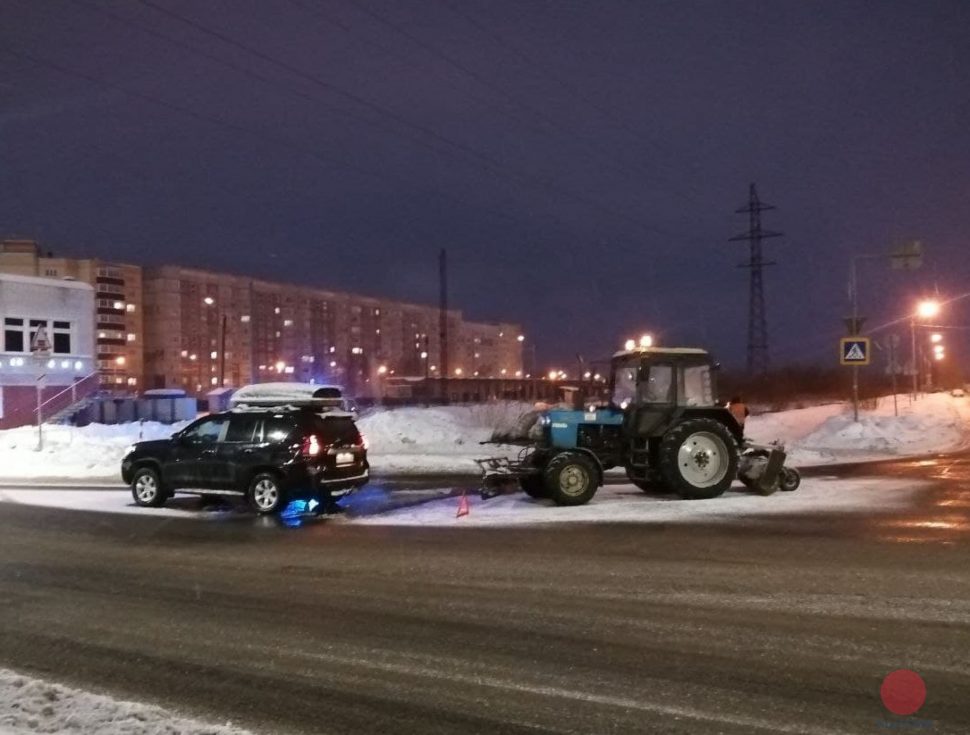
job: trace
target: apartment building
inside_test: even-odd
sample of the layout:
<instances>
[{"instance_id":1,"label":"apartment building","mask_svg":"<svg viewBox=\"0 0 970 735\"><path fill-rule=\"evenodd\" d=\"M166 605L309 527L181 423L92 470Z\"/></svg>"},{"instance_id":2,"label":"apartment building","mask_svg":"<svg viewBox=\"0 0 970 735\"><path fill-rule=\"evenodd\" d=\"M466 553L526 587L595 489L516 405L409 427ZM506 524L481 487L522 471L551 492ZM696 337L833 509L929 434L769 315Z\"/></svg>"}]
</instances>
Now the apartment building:
<instances>
[{"instance_id":1,"label":"apartment building","mask_svg":"<svg viewBox=\"0 0 970 735\"><path fill-rule=\"evenodd\" d=\"M198 395L217 386L281 380L341 384L353 396L378 396L385 375L437 376L441 369L438 308L175 266L166 266L144 270L145 378L147 388L181 388ZM514 324L485 324L464 321L461 311L448 311L449 369L453 376L497 377L522 374L520 328Z\"/></svg>"},{"instance_id":2,"label":"apartment building","mask_svg":"<svg viewBox=\"0 0 970 735\"><path fill-rule=\"evenodd\" d=\"M33 240L0 240L0 273L85 282L95 290L96 364L102 388L131 393L153 388L178 388L199 396L220 385L237 386L271 379L340 384L352 395L373 396L381 394L381 382L392 376L439 377L441 369L439 310L433 307L176 266L149 268L94 259L56 257ZM450 378L509 378L522 376L522 349L519 325L467 322L457 309L447 312Z\"/></svg>"},{"instance_id":3,"label":"apartment building","mask_svg":"<svg viewBox=\"0 0 970 735\"><path fill-rule=\"evenodd\" d=\"M4 274L79 281L91 285L95 292L95 309L96 369L100 374L101 388L118 391L136 391L142 389L143 359L142 271L139 266L108 262L96 259L84 259L57 257L52 252L43 252L37 241L22 239L0 240L0 273Z\"/></svg>"}]
</instances>

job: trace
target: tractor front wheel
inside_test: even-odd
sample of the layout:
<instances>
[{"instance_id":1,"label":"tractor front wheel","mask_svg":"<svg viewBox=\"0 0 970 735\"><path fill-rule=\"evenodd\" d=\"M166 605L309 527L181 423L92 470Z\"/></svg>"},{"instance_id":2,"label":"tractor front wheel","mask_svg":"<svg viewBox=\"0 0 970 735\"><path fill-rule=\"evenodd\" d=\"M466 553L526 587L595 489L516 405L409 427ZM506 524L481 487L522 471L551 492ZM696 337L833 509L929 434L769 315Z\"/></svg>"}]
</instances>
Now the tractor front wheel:
<instances>
[{"instance_id":1,"label":"tractor front wheel","mask_svg":"<svg viewBox=\"0 0 970 735\"><path fill-rule=\"evenodd\" d=\"M543 473L546 495L558 505L569 506L585 504L595 495L599 485L599 469L590 457L580 453L564 452L553 457L546 467Z\"/></svg>"},{"instance_id":2,"label":"tractor front wheel","mask_svg":"<svg viewBox=\"0 0 970 735\"><path fill-rule=\"evenodd\" d=\"M685 499L706 499L720 496L730 487L738 472L739 454L734 437L724 424L712 419L699 418L687 420L676 425L665 434L659 447L659 469L666 485Z\"/></svg>"}]
</instances>

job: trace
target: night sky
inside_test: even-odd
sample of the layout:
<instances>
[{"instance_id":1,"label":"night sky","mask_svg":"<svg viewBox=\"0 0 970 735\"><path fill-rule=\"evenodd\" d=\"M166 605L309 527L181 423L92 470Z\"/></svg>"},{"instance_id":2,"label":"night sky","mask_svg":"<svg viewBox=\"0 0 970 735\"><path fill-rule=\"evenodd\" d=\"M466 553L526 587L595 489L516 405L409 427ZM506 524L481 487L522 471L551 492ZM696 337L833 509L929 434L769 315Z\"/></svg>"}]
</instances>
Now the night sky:
<instances>
[{"instance_id":1,"label":"night sky","mask_svg":"<svg viewBox=\"0 0 970 735\"><path fill-rule=\"evenodd\" d=\"M176 263L428 303L437 301L436 252L446 246L451 258L452 303L472 319L520 321L545 365L606 355L628 336L652 330L665 342L708 346L729 366L743 364L748 298L743 244L726 242L748 225L734 210L745 203L750 181L777 210L765 214L764 225L787 235L764 244L776 265L765 274L772 363L831 361L842 328L850 254L888 251L896 240L918 237L926 244L926 268L916 273L892 272L885 263L864 263L861 299L873 325L904 314L917 296L935 289L949 298L970 291L970 6L965 2L613 2L313 0L0 0L0 235L32 236L56 252L151 264ZM952 323L970 323L970 298L947 312Z\"/></svg>"}]
</instances>

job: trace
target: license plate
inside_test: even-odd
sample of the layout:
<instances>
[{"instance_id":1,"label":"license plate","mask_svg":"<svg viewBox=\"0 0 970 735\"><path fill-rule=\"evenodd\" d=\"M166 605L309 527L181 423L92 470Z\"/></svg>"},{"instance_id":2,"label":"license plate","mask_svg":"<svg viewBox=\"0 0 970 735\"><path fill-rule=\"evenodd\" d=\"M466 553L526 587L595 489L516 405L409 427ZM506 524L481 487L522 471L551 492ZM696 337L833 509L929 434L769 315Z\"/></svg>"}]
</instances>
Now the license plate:
<instances>
[{"instance_id":1,"label":"license plate","mask_svg":"<svg viewBox=\"0 0 970 735\"><path fill-rule=\"evenodd\" d=\"M337 465L344 465L353 464L355 461L355 454L348 452L342 452L336 454L336 458L335 460Z\"/></svg>"}]
</instances>

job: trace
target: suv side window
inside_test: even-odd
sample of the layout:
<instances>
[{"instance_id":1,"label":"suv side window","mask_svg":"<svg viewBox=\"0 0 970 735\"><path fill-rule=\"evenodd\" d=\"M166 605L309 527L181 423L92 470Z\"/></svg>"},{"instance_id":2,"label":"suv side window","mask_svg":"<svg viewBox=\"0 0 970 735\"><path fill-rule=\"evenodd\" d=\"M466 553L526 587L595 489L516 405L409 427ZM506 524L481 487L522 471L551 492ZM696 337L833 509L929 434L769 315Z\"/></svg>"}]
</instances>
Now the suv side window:
<instances>
[{"instance_id":1,"label":"suv side window","mask_svg":"<svg viewBox=\"0 0 970 735\"><path fill-rule=\"evenodd\" d=\"M259 441L259 433L261 417L253 415L235 415L231 417L224 441L228 443L254 443Z\"/></svg>"},{"instance_id":2,"label":"suv side window","mask_svg":"<svg viewBox=\"0 0 970 735\"><path fill-rule=\"evenodd\" d=\"M286 441L291 435L296 427L296 424L293 418L285 415L271 415L265 417L264 442L279 443Z\"/></svg>"},{"instance_id":3,"label":"suv side window","mask_svg":"<svg viewBox=\"0 0 970 735\"><path fill-rule=\"evenodd\" d=\"M182 438L194 443L216 443L220 438L227 422L227 416L215 416L202 419L188 428L182 433Z\"/></svg>"}]
</instances>

